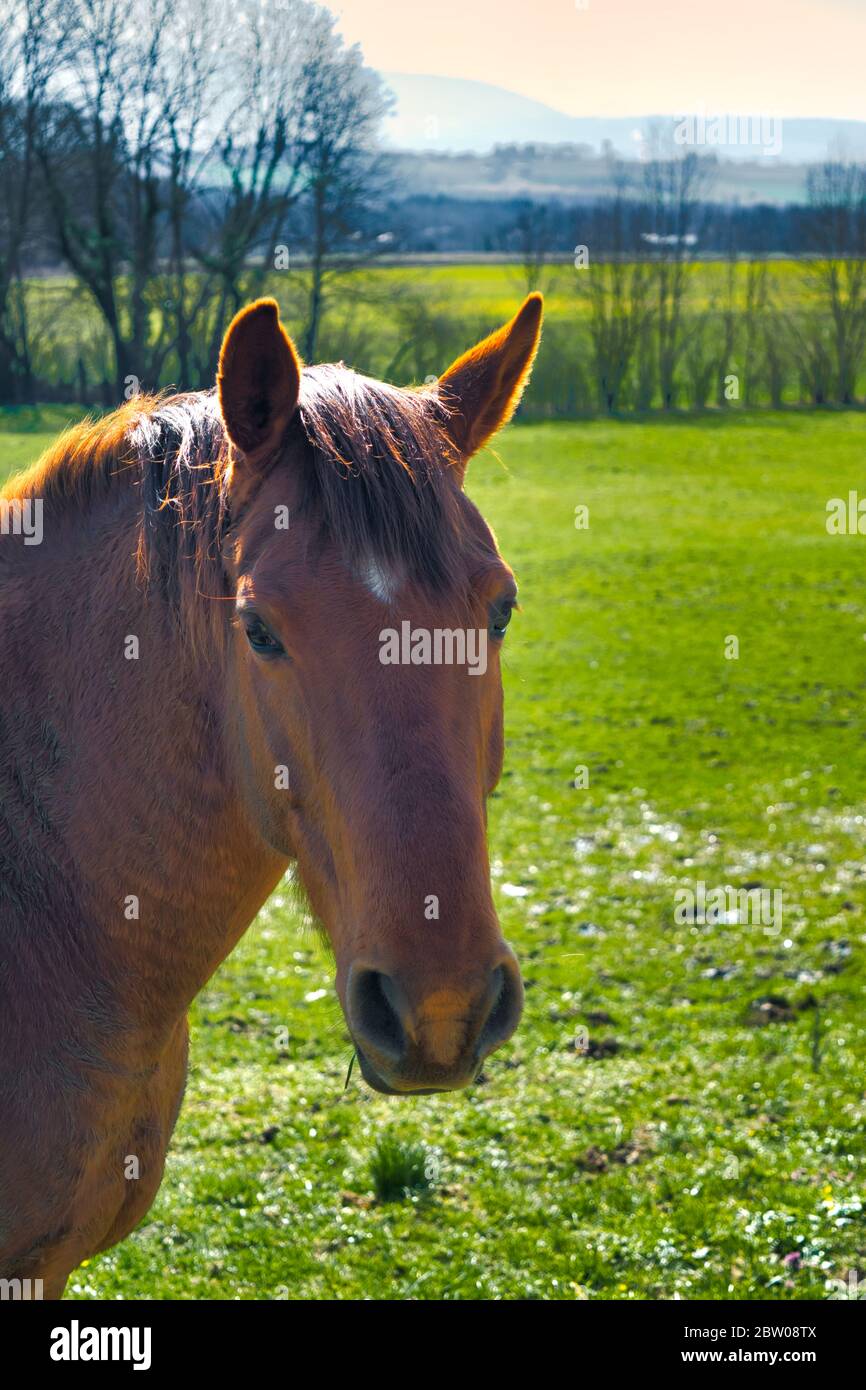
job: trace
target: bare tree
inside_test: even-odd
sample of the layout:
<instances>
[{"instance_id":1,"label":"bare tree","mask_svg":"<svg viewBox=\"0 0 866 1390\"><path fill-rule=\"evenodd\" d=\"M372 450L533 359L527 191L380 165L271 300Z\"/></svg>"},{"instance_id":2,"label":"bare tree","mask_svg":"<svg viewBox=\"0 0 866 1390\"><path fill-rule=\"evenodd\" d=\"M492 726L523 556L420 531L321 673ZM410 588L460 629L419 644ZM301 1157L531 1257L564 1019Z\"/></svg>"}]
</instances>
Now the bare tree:
<instances>
[{"instance_id":1,"label":"bare tree","mask_svg":"<svg viewBox=\"0 0 866 1390\"><path fill-rule=\"evenodd\" d=\"M717 349L714 373L716 402L722 409L729 404L726 382L732 368L736 345L739 316L738 291L738 256L732 216L727 216L724 287L721 298L721 310L713 303L713 316L718 325Z\"/></svg>"},{"instance_id":2,"label":"bare tree","mask_svg":"<svg viewBox=\"0 0 866 1390\"><path fill-rule=\"evenodd\" d=\"M705 173L701 160L692 151L681 157L652 157L644 167L644 182L648 226L642 235L651 258L655 311L659 390L663 408L670 409L676 404L678 369L684 346L684 314L689 278L688 268L697 238L698 197Z\"/></svg>"},{"instance_id":3,"label":"bare tree","mask_svg":"<svg viewBox=\"0 0 866 1390\"><path fill-rule=\"evenodd\" d=\"M307 324L304 347L308 357L314 354L324 307L326 281L345 268L336 252L350 247L346 263L357 267L364 241L350 241L362 210L371 202L377 177L372 144L385 105L378 80L363 64L358 49L347 49L334 29L334 17L308 0L286 0L276 9L245 0L216 9L202 0L202 17L188 29L189 58L183 65L189 91L185 99L172 105L170 118L173 298L181 372L196 385L212 379L226 322L248 297L262 291L275 269L297 269L306 254L310 268ZM212 62L214 22L223 41L220 61ZM192 282L185 272L190 262L197 270Z\"/></svg>"},{"instance_id":4,"label":"bare tree","mask_svg":"<svg viewBox=\"0 0 866 1390\"><path fill-rule=\"evenodd\" d=\"M16 285L20 284L21 257L29 220L27 164L30 155L21 99L16 92L14 84L23 37L15 22L16 17L8 0L0 4L0 24L5 38L0 53L0 400L14 400L18 395L20 378L29 375L27 368L26 327L23 334L20 313L23 302L15 292Z\"/></svg>"},{"instance_id":5,"label":"bare tree","mask_svg":"<svg viewBox=\"0 0 866 1390\"><path fill-rule=\"evenodd\" d=\"M511 240L516 246L519 254L522 286L526 294L538 291L549 293L554 286L554 276L551 270L550 258L555 245L555 227L550 207L529 200L519 211L513 224Z\"/></svg>"},{"instance_id":6,"label":"bare tree","mask_svg":"<svg viewBox=\"0 0 866 1390\"><path fill-rule=\"evenodd\" d=\"M766 260L753 257L746 262L745 299L743 313L743 400L746 405L753 405L758 397L758 389L766 377L775 406L781 399L781 385L776 382L773 365L766 352L761 350L762 330L766 325L770 309L770 282Z\"/></svg>"},{"instance_id":7,"label":"bare tree","mask_svg":"<svg viewBox=\"0 0 866 1390\"><path fill-rule=\"evenodd\" d=\"M815 257L807 267L807 279L832 323L831 337L836 398L845 405L855 401L858 372L866 349L866 167L854 163L828 162L809 172L807 185L810 210L810 228Z\"/></svg>"},{"instance_id":8,"label":"bare tree","mask_svg":"<svg viewBox=\"0 0 866 1390\"><path fill-rule=\"evenodd\" d=\"M782 407L785 387L791 360L784 320L778 301L776 281L770 276L765 262L754 261L750 267L749 286L747 293L747 344L751 340L765 380L771 406L777 409ZM757 374L747 370L746 401L751 404L756 394L750 386ZM749 301L753 309L749 313Z\"/></svg>"},{"instance_id":9,"label":"bare tree","mask_svg":"<svg viewBox=\"0 0 866 1390\"><path fill-rule=\"evenodd\" d=\"M121 394L130 378L154 383L157 377L153 308L149 295L157 265L160 173L165 127L163 63L168 40L171 0L68 0L63 13L69 28L69 53L39 120L36 147L51 206L54 230L61 254L93 297L106 322L114 349L116 385ZM43 47L55 41L50 29L40 37Z\"/></svg>"},{"instance_id":10,"label":"bare tree","mask_svg":"<svg viewBox=\"0 0 866 1390\"><path fill-rule=\"evenodd\" d=\"M699 410L704 408L713 392L713 387L719 380L720 358L718 336L718 311L714 304L707 309L691 314L688 332L688 347L684 354L685 362L684 373L686 380L690 406Z\"/></svg>"},{"instance_id":11,"label":"bare tree","mask_svg":"<svg viewBox=\"0 0 866 1390\"><path fill-rule=\"evenodd\" d=\"M810 307L804 310L788 310L780 319L790 344L792 356L799 377L801 398L814 405L826 405L832 400L834 381L833 347L825 317L817 307Z\"/></svg>"},{"instance_id":12,"label":"bare tree","mask_svg":"<svg viewBox=\"0 0 866 1390\"><path fill-rule=\"evenodd\" d=\"M55 235L62 255L98 305L114 345L116 389L129 392L129 379L151 386L161 381L169 361L187 386L212 380L225 322L270 273L275 242L290 239L289 215L303 188L314 188L321 171L311 166L310 111L340 109L336 99L346 84L345 119L359 129L358 108L336 36L328 53L321 46L323 13L329 34L334 20L309 0L287 0L278 8L235 0L67 0L75 41L39 124L38 156L49 194ZM345 187L346 181L328 177L325 185Z\"/></svg>"},{"instance_id":13,"label":"bare tree","mask_svg":"<svg viewBox=\"0 0 866 1390\"><path fill-rule=\"evenodd\" d=\"M375 146L377 131L389 105L380 78L365 65L358 45L347 49L336 31L334 17L327 11L318 9L308 51L304 84L305 104L302 132L303 163L306 186L304 201L304 237L309 250L309 287L307 320L304 336L304 355L311 360L315 355L330 281L354 267L375 249L375 231L370 225L370 211L384 191L384 177Z\"/></svg>"},{"instance_id":14,"label":"bare tree","mask_svg":"<svg viewBox=\"0 0 866 1390\"><path fill-rule=\"evenodd\" d=\"M187 309L188 337L197 345L192 370L200 383L212 379L226 322L250 294L259 292L273 265L276 246L293 242L290 216L302 188L304 154L301 135L307 98L309 36L318 10L307 0L286 0L278 7L264 7L251 0L223 4L217 10L202 0L204 51L192 40L199 53L196 109L202 109L199 127L193 132L187 115L186 141L177 142L177 127L172 127L176 150L191 150L198 141L201 150L192 196L198 215L192 222L183 209L190 195L179 201L179 226L197 271L195 290ZM208 65L208 45L214 45L214 23L222 53L214 70Z\"/></svg>"},{"instance_id":15,"label":"bare tree","mask_svg":"<svg viewBox=\"0 0 866 1390\"><path fill-rule=\"evenodd\" d=\"M651 314L649 269L640 252L635 236L634 206L628 199L628 180L620 167L614 169L615 195L611 201L596 210L588 250L590 259L587 268L577 268L577 289L588 297L594 373L600 406L610 414L621 407L634 355L642 336L647 331Z\"/></svg>"},{"instance_id":16,"label":"bare tree","mask_svg":"<svg viewBox=\"0 0 866 1390\"><path fill-rule=\"evenodd\" d=\"M164 200L167 229L167 263L163 304L165 324L171 333L179 384L186 389L203 384L201 366L195 359L200 323L213 294L210 279L191 276L190 231L211 146L206 127L215 100L222 67L223 14L206 0L183 0L177 11L172 70L162 79L166 127L166 165Z\"/></svg>"},{"instance_id":17,"label":"bare tree","mask_svg":"<svg viewBox=\"0 0 866 1390\"><path fill-rule=\"evenodd\" d=\"M39 112L47 82L59 58L64 36L63 26L57 24L54 0L0 0L0 31L4 37L0 49L0 400L31 399L33 390L28 305L24 275L26 255L35 248L38 197L35 185L35 142ZM53 28L55 40L50 52L40 40L45 28Z\"/></svg>"}]
</instances>

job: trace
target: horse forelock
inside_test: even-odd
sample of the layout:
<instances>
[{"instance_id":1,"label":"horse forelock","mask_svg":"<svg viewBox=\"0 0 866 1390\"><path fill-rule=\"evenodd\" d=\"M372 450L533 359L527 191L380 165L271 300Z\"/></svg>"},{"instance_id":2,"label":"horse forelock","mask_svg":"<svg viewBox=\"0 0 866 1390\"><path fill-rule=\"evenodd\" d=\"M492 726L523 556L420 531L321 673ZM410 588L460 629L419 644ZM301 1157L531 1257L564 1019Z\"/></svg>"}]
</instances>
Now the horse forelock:
<instances>
[{"instance_id":1,"label":"horse forelock","mask_svg":"<svg viewBox=\"0 0 866 1390\"><path fill-rule=\"evenodd\" d=\"M434 391L401 389L365 377L339 364L304 368L296 422L308 447L302 451L301 510L354 566L375 562L399 568L433 589L447 585L466 539L458 491L449 475L452 454L443 411ZM48 509L87 510L94 500L123 485L140 489L138 565L144 579L158 581L175 608L216 608L196 601L228 596L221 549L226 528L232 525L228 492L228 441L214 390L173 396L138 396L104 419L87 421L66 431L34 468L10 485L6 494L40 496ZM186 612L192 627L200 629L201 618ZM282 454L274 458L272 467L289 466Z\"/></svg>"},{"instance_id":2,"label":"horse forelock","mask_svg":"<svg viewBox=\"0 0 866 1390\"><path fill-rule=\"evenodd\" d=\"M318 514L322 531L355 566L373 563L398 567L425 585L439 589L453 576L464 537L458 493L450 474L453 457L444 411L434 392L401 389L363 376L338 364L303 369L298 414L308 445L302 506Z\"/></svg>"}]
</instances>

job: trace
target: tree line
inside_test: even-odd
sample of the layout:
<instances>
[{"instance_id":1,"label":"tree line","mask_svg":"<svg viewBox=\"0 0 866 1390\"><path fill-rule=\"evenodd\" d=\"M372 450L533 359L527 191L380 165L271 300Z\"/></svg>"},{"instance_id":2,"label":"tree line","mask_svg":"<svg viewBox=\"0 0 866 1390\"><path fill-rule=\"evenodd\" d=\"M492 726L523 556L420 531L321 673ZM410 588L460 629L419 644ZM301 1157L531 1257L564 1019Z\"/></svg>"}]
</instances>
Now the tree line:
<instances>
[{"instance_id":1,"label":"tree line","mask_svg":"<svg viewBox=\"0 0 866 1390\"><path fill-rule=\"evenodd\" d=\"M859 164L832 160L809 171L805 205L788 209L724 207L710 201L715 159L655 145L642 163L609 163L609 192L581 208L561 202L404 199L389 179L395 157L382 155L376 143L389 98L380 79L340 37L328 9L307 0L0 0L0 403L55 397L108 405L140 388L209 386L214 379L221 336L230 317L250 297L273 288L275 270L294 270L285 288L307 360L332 347L372 374L423 379L492 325L468 321L462 306L437 304L429 287L389 277L387 287L357 273L380 252L475 245L508 252L517 262L515 290L554 289L575 311L551 318L526 409L546 415L789 401L851 405L860 400L866 348L866 170ZM760 255L779 239L802 254L794 275L782 275ZM711 245L724 260L711 278L697 274L700 255ZM45 350L64 340L61 368Z\"/></svg>"},{"instance_id":2,"label":"tree line","mask_svg":"<svg viewBox=\"0 0 866 1390\"><path fill-rule=\"evenodd\" d=\"M776 266L764 256L741 255L741 209L729 208L725 217L705 199L714 164L691 151L676 159L658 150L635 176L633 166L612 165L613 194L588 209L578 224L572 285L588 323L588 343L564 349L571 362L573 408L610 412L724 405L737 401L778 406L794 399L816 405L860 403L866 352L866 166L832 159L807 171L807 202L799 217L804 251L796 263ZM546 207L527 205L515 226L527 289L551 287L561 276L553 250L557 220ZM721 249L721 265L700 261L708 216L712 216Z\"/></svg>"}]
</instances>

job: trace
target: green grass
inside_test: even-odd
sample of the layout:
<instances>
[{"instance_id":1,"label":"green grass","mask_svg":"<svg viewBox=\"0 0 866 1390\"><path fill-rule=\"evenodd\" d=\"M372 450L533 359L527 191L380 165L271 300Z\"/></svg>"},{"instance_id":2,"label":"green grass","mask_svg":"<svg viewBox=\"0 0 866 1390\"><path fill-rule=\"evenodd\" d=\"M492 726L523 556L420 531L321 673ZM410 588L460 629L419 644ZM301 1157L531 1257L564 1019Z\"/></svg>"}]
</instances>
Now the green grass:
<instances>
[{"instance_id":1,"label":"green grass","mask_svg":"<svg viewBox=\"0 0 866 1390\"><path fill-rule=\"evenodd\" d=\"M373 1095L355 1073L344 1091L350 1051L325 952L278 891L194 1007L190 1081L159 1199L135 1236L72 1275L73 1297L499 1299L824 1298L850 1270L866 1271L863 1195L866 768L866 537L827 536L826 499L864 488L865 421L861 415L742 413L724 418L514 427L471 469L470 486L520 577L523 610L510 628L505 658L508 764L489 817L495 900L527 977L527 1009L517 1036L487 1064L485 1082L467 1093L406 1101ZM714 885L757 883L784 892L784 929L773 937L757 926L676 924L673 894L698 880ZM0 467L25 461L44 441L12 423L0 436ZM767 1024L754 1003L771 994L780 1000ZM589 506L589 529L574 529L574 507ZM739 638L739 659L725 660L725 640Z\"/></svg>"},{"instance_id":2,"label":"green grass","mask_svg":"<svg viewBox=\"0 0 866 1390\"><path fill-rule=\"evenodd\" d=\"M0 407L0 486L7 477L31 464L62 430L83 417L80 407L52 405L35 407Z\"/></svg>"},{"instance_id":3,"label":"green grass","mask_svg":"<svg viewBox=\"0 0 866 1390\"><path fill-rule=\"evenodd\" d=\"M375 1196L382 1202L401 1199L411 1194L429 1190L434 1179L436 1170L435 1158L425 1144L414 1142L407 1142L391 1131L387 1131L379 1136L370 1162L370 1172Z\"/></svg>"}]
</instances>

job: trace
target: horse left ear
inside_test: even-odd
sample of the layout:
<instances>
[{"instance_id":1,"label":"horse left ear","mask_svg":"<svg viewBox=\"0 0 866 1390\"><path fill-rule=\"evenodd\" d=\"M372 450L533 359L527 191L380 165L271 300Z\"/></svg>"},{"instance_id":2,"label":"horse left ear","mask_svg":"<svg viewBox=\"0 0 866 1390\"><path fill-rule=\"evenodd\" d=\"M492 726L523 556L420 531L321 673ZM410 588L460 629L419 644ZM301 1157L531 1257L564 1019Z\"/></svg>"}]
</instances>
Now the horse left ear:
<instances>
[{"instance_id":1,"label":"horse left ear","mask_svg":"<svg viewBox=\"0 0 866 1390\"><path fill-rule=\"evenodd\" d=\"M534 293L529 295L514 318L502 328L460 357L439 380L439 395L450 412L449 429L458 454L458 465L463 471L470 457L488 441L513 415L529 377L540 339L543 307L542 294Z\"/></svg>"},{"instance_id":2,"label":"horse left ear","mask_svg":"<svg viewBox=\"0 0 866 1390\"><path fill-rule=\"evenodd\" d=\"M279 307L273 298L259 300L238 313L229 326L221 348L217 384L221 413L231 442L250 460L258 461L277 448L298 404L301 364L293 344L279 320Z\"/></svg>"}]
</instances>

